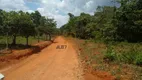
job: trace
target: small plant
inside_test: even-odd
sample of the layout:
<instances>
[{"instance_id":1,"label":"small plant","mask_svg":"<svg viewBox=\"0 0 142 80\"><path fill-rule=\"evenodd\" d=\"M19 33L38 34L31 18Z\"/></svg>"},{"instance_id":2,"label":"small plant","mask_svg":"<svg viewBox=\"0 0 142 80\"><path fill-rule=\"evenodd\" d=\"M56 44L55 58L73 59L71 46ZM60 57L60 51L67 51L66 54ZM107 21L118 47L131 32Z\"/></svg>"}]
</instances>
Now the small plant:
<instances>
[{"instance_id":1,"label":"small plant","mask_svg":"<svg viewBox=\"0 0 142 80\"><path fill-rule=\"evenodd\" d=\"M137 65L142 66L142 54L140 54L136 56L135 63Z\"/></svg>"},{"instance_id":2,"label":"small plant","mask_svg":"<svg viewBox=\"0 0 142 80\"><path fill-rule=\"evenodd\" d=\"M115 52L113 48L111 47L110 46L107 50L106 54L104 56L104 60L107 62L114 61L116 58L117 57Z\"/></svg>"},{"instance_id":3,"label":"small plant","mask_svg":"<svg viewBox=\"0 0 142 80\"><path fill-rule=\"evenodd\" d=\"M138 48L139 45L129 45L129 47L130 49L125 48L121 50L125 50L121 52L120 53L116 51L116 49L112 47L110 47L111 45L112 44L108 45L107 46L107 50L104 56L104 60L105 62L109 62L116 61L121 63L132 64L142 66L142 53L141 55L142 51L139 49Z\"/></svg>"},{"instance_id":4,"label":"small plant","mask_svg":"<svg viewBox=\"0 0 142 80\"><path fill-rule=\"evenodd\" d=\"M135 59L135 54L137 53L132 52L128 51L130 52L122 53L118 56L118 60L121 62L132 64L133 64Z\"/></svg>"},{"instance_id":5,"label":"small plant","mask_svg":"<svg viewBox=\"0 0 142 80\"><path fill-rule=\"evenodd\" d=\"M116 78L116 80L121 80L121 76L119 75L117 75Z\"/></svg>"}]
</instances>

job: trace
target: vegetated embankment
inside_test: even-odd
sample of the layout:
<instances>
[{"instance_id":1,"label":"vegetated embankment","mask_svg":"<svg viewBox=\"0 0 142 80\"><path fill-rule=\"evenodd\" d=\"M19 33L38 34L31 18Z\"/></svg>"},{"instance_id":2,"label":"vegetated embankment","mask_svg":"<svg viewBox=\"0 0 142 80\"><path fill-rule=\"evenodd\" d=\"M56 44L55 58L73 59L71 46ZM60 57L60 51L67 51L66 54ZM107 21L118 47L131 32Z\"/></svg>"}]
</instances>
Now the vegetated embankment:
<instances>
[{"instance_id":1,"label":"vegetated embankment","mask_svg":"<svg viewBox=\"0 0 142 80\"><path fill-rule=\"evenodd\" d=\"M30 47L26 49L20 50L10 50L10 53L5 52L1 54L4 54L0 56L0 68L4 68L6 66L12 64L10 63L14 63L21 59L29 56L35 53L37 53L41 51L43 49L48 46L53 42L49 41L44 41L33 45Z\"/></svg>"}]
</instances>

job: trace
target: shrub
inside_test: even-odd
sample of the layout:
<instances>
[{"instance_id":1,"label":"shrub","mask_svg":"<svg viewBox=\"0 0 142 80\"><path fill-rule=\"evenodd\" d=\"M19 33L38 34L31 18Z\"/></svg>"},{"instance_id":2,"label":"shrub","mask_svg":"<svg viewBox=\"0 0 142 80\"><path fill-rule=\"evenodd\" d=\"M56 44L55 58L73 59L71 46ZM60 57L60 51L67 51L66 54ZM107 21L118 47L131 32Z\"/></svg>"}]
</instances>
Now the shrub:
<instances>
[{"instance_id":1,"label":"shrub","mask_svg":"<svg viewBox=\"0 0 142 80\"><path fill-rule=\"evenodd\" d=\"M108 62L116 60L117 57L115 52L113 48L111 47L110 46L107 50L106 54L104 56L104 60Z\"/></svg>"},{"instance_id":2,"label":"shrub","mask_svg":"<svg viewBox=\"0 0 142 80\"><path fill-rule=\"evenodd\" d=\"M131 49L126 50L128 49L123 47L124 49L123 50L125 51L120 52L120 53L116 51L112 46L111 48L109 44L107 47L108 47L103 59L107 62L115 61L129 64L133 64L137 65L142 66L142 51L139 49L138 49L137 45L133 46L132 45L128 47Z\"/></svg>"},{"instance_id":3,"label":"shrub","mask_svg":"<svg viewBox=\"0 0 142 80\"><path fill-rule=\"evenodd\" d=\"M137 55L135 60L135 64L141 66L142 66L142 53L138 55Z\"/></svg>"},{"instance_id":4,"label":"shrub","mask_svg":"<svg viewBox=\"0 0 142 80\"><path fill-rule=\"evenodd\" d=\"M122 53L119 55L118 55L117 59L118 57L118 61L131 64L134 63L135 58L135 54L137 54L132 52L128 51L130 52Z\"/></svg>"}]
</instances>

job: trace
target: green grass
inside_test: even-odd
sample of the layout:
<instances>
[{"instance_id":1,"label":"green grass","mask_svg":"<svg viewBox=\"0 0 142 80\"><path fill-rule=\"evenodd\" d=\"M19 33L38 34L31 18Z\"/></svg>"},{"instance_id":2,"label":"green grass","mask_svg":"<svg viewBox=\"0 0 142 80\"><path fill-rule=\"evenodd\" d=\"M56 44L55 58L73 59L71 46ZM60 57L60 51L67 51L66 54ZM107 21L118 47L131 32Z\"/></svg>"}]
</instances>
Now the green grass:
<instances>
[{"instance_id":1,"label":"green grass","mask_svg":"<svg viewBox=\"0 0 142 80\"><path fill-rule=\"evenodd\" d=\"M140 44L136 43L137 44L131 43L124 43L122 44L121 42L120 44L112 45L108 45L107 50L106 48L106 52L104 58L104 59L108 59L110 61L116 61L120 63L121 62L127 64L132 64L140 66L142 66L142 46Z\"/></svg>"},{"instance_id":2,"label":"green grass","mask_svg":"<svg viewBox=\"0 0 142 80\"><path fill-rule=\"evenodd\" d=\"M6 37L2 36L0 36L0 49L2 49L6 48ZM16 44L26 45L26 38L18 36L16 39ZM29 45L33 44L38 42L37 39L38 38L30 37L29 38ZM11 44L12 42L12 38L10 37L8 37L8 43Z\"/></svg>"},{"instance_id":3,"label":"green grass","mask_svg":"<svg viewBox=\"0 0 142 80\"><path fill-rule=\"evenodd\" d=\"M142 47L141 43L135 43L119 42L115 42L107 44L102 42L100 42L89 40L84 40L74 39L74 40L80 49L80 57L86 65L92 66L94 70L100 70L108 72L115 76L117 80L125 79L128 80L142 80L142 66L141 68L142 60Z\"/></svg>"}]
</instances>

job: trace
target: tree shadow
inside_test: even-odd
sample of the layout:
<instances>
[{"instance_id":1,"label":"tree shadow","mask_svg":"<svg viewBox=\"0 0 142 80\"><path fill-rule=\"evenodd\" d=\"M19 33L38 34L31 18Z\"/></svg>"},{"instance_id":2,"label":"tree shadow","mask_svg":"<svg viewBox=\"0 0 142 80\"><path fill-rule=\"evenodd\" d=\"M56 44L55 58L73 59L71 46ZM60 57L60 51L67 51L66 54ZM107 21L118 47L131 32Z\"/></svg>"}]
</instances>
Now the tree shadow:
<instances>
[{"instance_id":1,"label":"tree shadow","mask_svg":"<svg viewBox=\"0 0 142 80\"><path fill-rule=\"evenodd\" d=\"M0 50L7 48L6 47L6 45L4 44L0 44Z\"/></svg>"},{"instance_id":2,"label":"tree shadow","mask_svg":"<svg viewBox=\"0 0 142 80\"><path fill-rule=\"evenodd\" d=\"M52 43L59 43L57 41L51 40Z\"/></svg>"},{"instance_id":3,"label":"tree shadow","mask_svg":"<svg viewBox=\"0 0 142 80\"><path fill-rule=\"evenodd\" d=\"M12 49L21 50L31 48L37 47L38 46L34 46L28 45L29 46L21 44L17 44L15 45L9 45L9 48Z\"/></svg>"},{"instance_id":4,"label":"tree shadow","mask_svg":"<svg viewBox=\"0 0 142 80\"><path fill-rule=\"evenodd\" d=\"M57 42L51 42L54 43L59 43Z\"/></svg>"},{"instance_id":5,"label":"tree shadow","mask_svg":"<svg viewBox=\"0 0 142 80\"><path fill-rule=\"evenodd\" d=\"M12 45L10 43L8 48L10 49L21 50L31 48L37 47L38 46L34 46L28 45L29 46L22 44L20 44ZM0 50L5 49L6 49L6 44L0 44Z\"/></svg>"},{"instance_id":6,"label":"tree shadow","mask_svg":"<svg viewBox=\"0 0 142 80\"><path fill-rule=\"evenodd\" d=\"M29 53L37 53L41 51L41 48L39 46L35 46L27 45L29 46L21 44L13 45L9 45L9 49L6 49L6 45L4 44L0 44L0 56L7 54L12 53L12 50L18 50L31 49L31 52Z\"/></svg>"}]
</instances>

